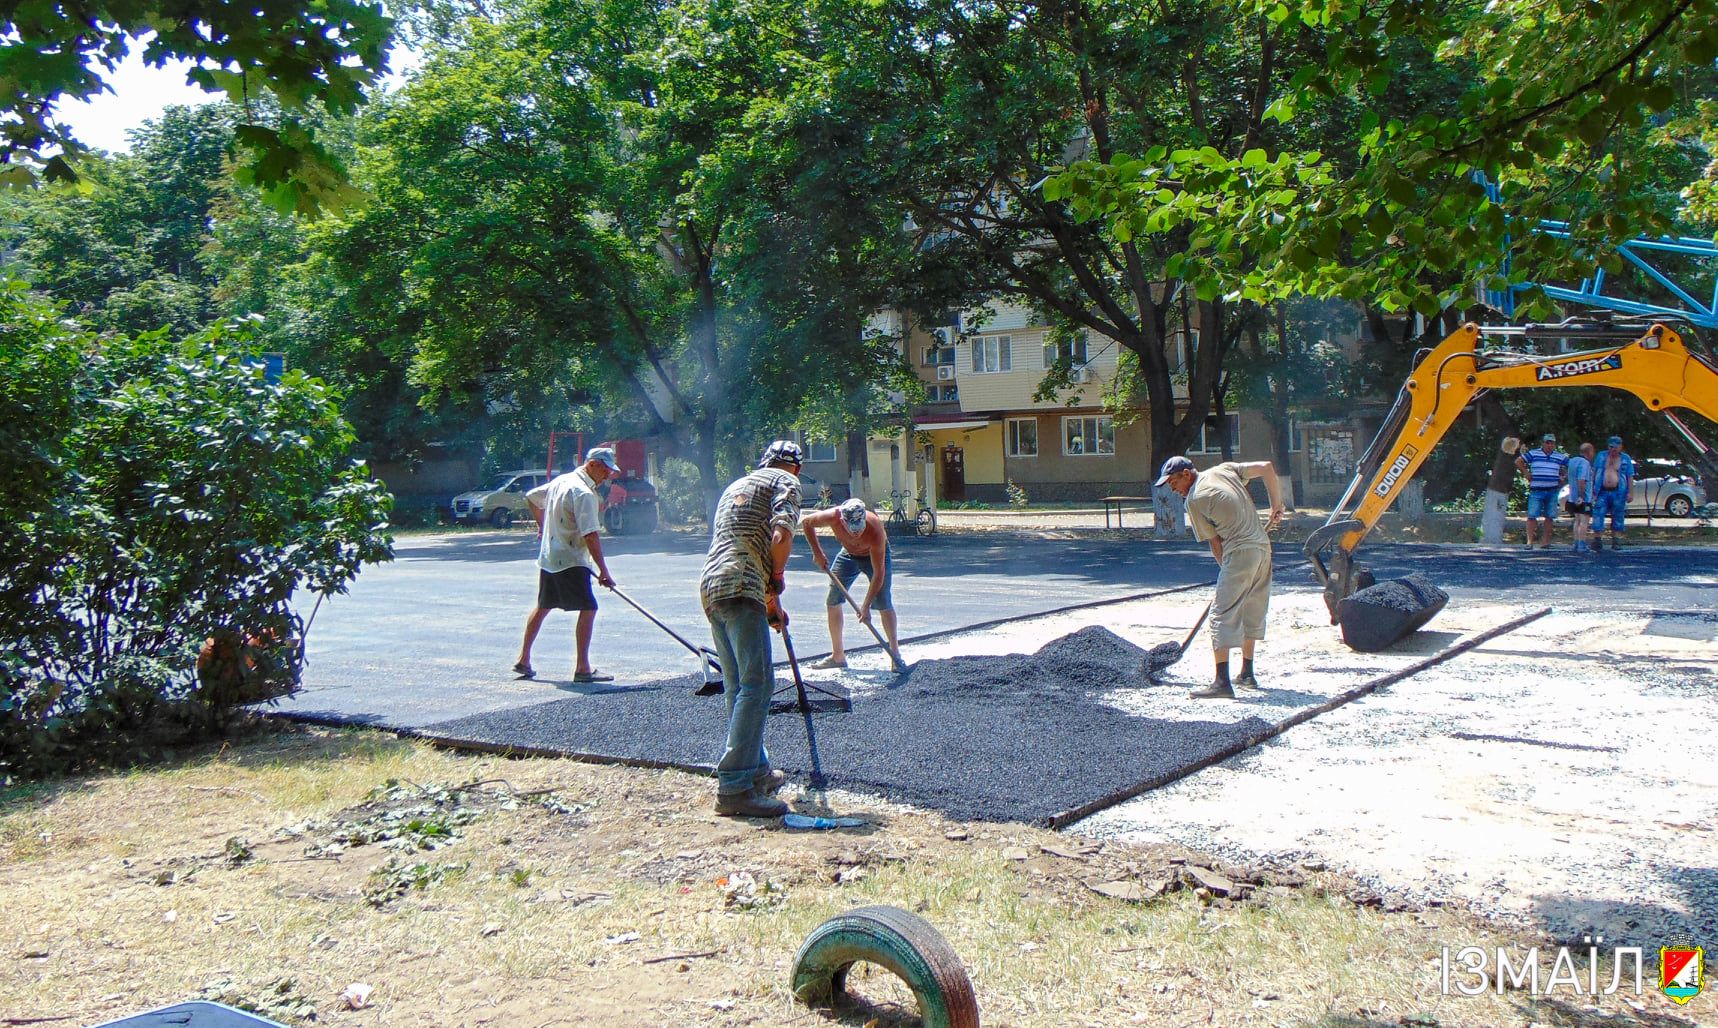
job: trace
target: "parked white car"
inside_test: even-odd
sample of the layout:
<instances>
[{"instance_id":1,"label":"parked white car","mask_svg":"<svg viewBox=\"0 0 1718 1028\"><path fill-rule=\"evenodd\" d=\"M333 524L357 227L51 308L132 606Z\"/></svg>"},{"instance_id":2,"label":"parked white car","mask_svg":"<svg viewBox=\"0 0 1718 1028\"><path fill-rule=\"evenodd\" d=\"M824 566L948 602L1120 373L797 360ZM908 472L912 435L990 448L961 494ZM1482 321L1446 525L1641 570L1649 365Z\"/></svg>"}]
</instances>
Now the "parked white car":
<instances>
[{"instance_id":1,"label":"parked white car","mask_svg":"<svg viewBox=\"0 0 1718 1028\"><path fill-rule=\"evenodd\" d=\"M1628 507L1630 513L1647 513L1681 518L1689 516L1692 511L1707 504L1707 496L1693 473L1688 467L1677 462L1647 460L1640 462Z\"/></svg>"},{"instance_id":2,"label":"parked white car","mask_svg":"<svg viewBox=\"0 0 1718 1028\"><path fill-rule=\"evenodd\" d=\"M486 485L460 494L452 499L452 517L456 523L470 523L486 521L498 527L509 527L516 518L523 518L529 515L525 495L532 489L548 480L550 476L545 469L523 469L496 474Z\"/></svg>"}]
</instances>

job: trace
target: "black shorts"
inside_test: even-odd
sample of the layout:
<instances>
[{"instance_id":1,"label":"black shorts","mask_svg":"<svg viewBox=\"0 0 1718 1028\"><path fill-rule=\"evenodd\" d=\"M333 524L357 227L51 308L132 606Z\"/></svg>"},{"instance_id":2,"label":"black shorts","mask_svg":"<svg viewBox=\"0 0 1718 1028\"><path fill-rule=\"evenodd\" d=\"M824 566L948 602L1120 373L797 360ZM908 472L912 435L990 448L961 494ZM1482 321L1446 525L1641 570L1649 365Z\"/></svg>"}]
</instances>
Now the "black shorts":
<instances>
[{"instance_id":1,"label":"black shorts","mask_svg":"<svg viewBox=\"0 0 1718 1028\"><path fill-rule=\"evenodd\" d=\"M1581 502L1565 501L1565 511L1570 515L1591 514L1591 504L1586 502Z\"/></svg>"},{"instance_id":2,"label":"black shorts","mask_svg":"<svg viewBox=\"0 0 1718 1028\"><path fill-rule=\"evenodd\" d=\"M539 568L539 588L536 607L543 609L558 609L575 611L596 610L597 604L592 585L595 577L590 569L580 566L576 566L552 573Z\"/></svg>"}]
</instances>

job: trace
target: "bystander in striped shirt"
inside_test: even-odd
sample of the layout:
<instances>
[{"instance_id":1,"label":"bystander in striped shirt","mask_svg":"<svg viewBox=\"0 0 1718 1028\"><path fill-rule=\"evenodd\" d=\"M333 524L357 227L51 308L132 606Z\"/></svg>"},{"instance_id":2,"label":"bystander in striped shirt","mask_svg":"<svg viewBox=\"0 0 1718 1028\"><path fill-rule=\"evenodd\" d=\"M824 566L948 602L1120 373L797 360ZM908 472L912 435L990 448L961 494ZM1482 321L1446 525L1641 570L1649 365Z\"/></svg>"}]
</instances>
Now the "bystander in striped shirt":
<instances>
[{"instance_id":1,"label":"bystander in striped shirt","mask_svg":"<svg viewBox=\"0 0 1718 1028\"><path fill-rule=\"evenodd\" d=\"M1568 454L1555 450L1548 454L1541 448L1535 448L1524 452L1523 459L1529 467L1529 488L1537 490L1559 490L1563 484L1563 475L1569 460Z\"/></svg>"}]
</instances>

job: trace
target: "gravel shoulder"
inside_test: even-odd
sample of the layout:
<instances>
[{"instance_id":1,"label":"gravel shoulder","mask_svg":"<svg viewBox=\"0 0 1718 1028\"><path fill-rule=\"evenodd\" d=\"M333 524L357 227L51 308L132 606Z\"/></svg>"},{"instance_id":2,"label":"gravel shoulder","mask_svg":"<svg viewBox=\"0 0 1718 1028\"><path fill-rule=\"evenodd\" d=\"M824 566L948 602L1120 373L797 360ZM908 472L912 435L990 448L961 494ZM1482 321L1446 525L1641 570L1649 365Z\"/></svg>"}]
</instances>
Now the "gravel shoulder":
<instances>
[{"instance_id":1,"label":"gravel shoulder","mask_svg":"<svg viewBox=\"0 0 1718 1028\"><path fill-rule=\"evenodd\" d=\"M1416 903L1465 903L1484 916L1529 924L1564 940L1597 933L1614 943L1656 946L1678 933L1711 940L1718 935L1718 678L1712 660L1718 615L1559 612L1466 655L1308 722L1265 746L1081 822L1075 830L1091 836L1195 845L1232 857L1339 869Z\"/></svg>"}]
</instances>

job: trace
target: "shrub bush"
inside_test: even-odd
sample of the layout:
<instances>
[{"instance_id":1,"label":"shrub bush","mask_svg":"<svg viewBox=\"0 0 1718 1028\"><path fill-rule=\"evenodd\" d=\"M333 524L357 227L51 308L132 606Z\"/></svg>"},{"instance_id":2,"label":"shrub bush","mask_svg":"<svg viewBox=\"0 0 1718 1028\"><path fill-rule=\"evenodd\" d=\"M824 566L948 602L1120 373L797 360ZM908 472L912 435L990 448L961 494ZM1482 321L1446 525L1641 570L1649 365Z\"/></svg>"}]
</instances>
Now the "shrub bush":
<instances>
[{"instance_id":1,"label":"shrub bush","mask_svg":"<svg viewBox=\"0 0 1718 1028\"><path fill-rule=\"evenodd\" d=\"M705 521L704 502L697 466L689 461L679 458L669 457L662 462L657 483L657 491L659 512L664 522L674 524L700 524Z\"/></svg>"},{"instance_id":2,"label":"shrub bush","mask_svg":"<svg viewBox=\"0 0 1718 1028\"><path fill-rule=\"evenodd\" d=\"M327 386L294 370L272 385L245 356L248 339L237 329L216 329L179 342L157 332L132 339L93 337L15 284L0 284L0 466L17 504L0 529L0 781L60 771L90 760L115 759L221 725L239 705L290 691L297 684L303 626L292 596L343 592L362 565L390 559L387 491L345 455L354 438Z\"/></svg>"}]
</instances>

